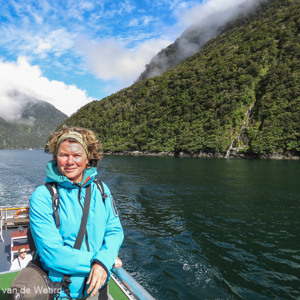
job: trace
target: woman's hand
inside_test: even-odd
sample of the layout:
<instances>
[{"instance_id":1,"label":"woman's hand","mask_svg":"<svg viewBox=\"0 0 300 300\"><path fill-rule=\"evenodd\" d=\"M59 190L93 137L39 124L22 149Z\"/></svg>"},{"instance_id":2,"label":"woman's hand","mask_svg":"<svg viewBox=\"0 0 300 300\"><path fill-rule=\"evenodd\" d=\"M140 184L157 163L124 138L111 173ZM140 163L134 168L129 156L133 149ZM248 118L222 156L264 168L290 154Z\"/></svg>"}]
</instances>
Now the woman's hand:
<instances>
[{"instance_id":1,"label":"woman's hand","mask_svg":"<svg viewBox=\"0 0 300 300\"><path fill-rule=\"evenodd\" d=\"M88 284L90 284L89 289L86 291L89 293L92 291L91 295L89 295L93 297L96 294L100 287L102 287L106 281L108 275L105 269L100 265L96 263L92 266L92 267L87 283Z\"/></svg>"}]
</instances>

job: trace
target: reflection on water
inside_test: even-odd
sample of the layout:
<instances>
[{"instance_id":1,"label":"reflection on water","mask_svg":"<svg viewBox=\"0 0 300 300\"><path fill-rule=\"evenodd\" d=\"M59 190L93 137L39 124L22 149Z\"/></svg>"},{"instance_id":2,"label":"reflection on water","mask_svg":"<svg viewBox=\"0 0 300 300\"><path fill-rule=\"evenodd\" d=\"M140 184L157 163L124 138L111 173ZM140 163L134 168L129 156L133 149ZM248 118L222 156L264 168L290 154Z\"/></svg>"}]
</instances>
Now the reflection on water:
<instances>
[{"instance_id":1,"label":"reflection on water","mask_svg":"<svg viewBox=\"0 0 300 300\"><path fill-rule=\"evenodd\" d=\"M300 283L299 275L300 263L299 236L300 224L299 217L300 209L299 200L300 188L298 184L300 172L299 161L213 160L142 157L104 156L99 168L99 177L108 184L116 199L125 232L125 240L120 253L126 269L149 290L155 299L299 299L300 295L299 289ZM38 185L44 182L45 162L51 158L41 151L0 151L0 205L7 201L16 202L28 201L28 194ZM21 188L16 189L16 181Z\"/></svg>"}]
</instances>

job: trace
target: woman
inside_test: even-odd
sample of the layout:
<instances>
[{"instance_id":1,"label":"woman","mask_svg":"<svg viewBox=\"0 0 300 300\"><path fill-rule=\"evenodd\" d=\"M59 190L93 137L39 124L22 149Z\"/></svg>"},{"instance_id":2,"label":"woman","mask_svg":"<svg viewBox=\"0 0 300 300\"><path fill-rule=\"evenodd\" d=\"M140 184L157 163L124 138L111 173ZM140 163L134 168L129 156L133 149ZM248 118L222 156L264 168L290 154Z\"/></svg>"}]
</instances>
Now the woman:
<instances>
[{"instance_id":1,"label":"woman","mask_svg":"<svg viewBox=\"0 0 300 300\"><path fill-rule=\"evenodd\" d=\"M60 131L54 132L48 145L54 159L46 165L46 182L56 182L58 187L60 228L57 229L53 215L52 198L45 185L38 187L32 195L30 203L30 224L34 240L43 268L49 272L49 276L52 281L62 281L64 275L71 275L70 293L71 299L108 299L107 283L110 277L110 272L114 263L123 240L123 232L117 212L114 206L113 199L107 186L103 184L105 193L108 197L102 202L101 194L94 180L97 174L97 164L102 156L102 148L94 133L88 129L63 127ZM91 200L85 237L79 250L73 248L80 226L87 185L91 185ZM67 297L67 291L63 290L57 299Z\"/></svg>"}]
</instances>

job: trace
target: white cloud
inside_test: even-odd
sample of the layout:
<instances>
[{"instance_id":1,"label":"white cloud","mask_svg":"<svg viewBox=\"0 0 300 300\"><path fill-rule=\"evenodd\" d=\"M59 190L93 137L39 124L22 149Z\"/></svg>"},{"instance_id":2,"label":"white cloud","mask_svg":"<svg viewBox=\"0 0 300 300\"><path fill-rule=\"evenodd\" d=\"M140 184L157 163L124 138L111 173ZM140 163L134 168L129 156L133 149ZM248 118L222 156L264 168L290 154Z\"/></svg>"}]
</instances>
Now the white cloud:
<instances>
[{"instance_id":1,"label":"white cloud","mask_svg":"<svg viewBox=\"0 0 300 300\"><path fill-rule=\"evenodd\" d=\"M134 27L138 25L139 23L138 19L135 18L133 19L129 22L129 25L130 27Z\"/></svg>"},{"instance_id":2,"label":"white cloud","mask_svg":"<svg viewBox=\"0 0 300 300\"><path fill-rule=\"evenodd\" d=\"M74 41L76 34L68 32L65 28L57 29L52 29L44 27L44 32L39 32L23 29L25 28L15 27L14 25L1 29L0 38L0 45L7 49L11 52L18 52L20 56L33 57L31 56L38 55L43 58L49 53L59 57L73 50L74 45Z\"/></svg>"},{"instance_id":3,"label":"white cloud","mask_svg":"<svg viewBox=\"0 0 300 300\"><path fill-rule=\"evenodd\" d=\"M36 51L37 53L41 53L43 52L51 49L51 43L48 41L47 40L45 41L41 39L39 39L39 44Z\"/></svg>"},{"instance_id":4,"label":"white cloud","mask_svg":"<svg viewBox=\"0 0 300 300\"><path fill-rule=\"evenodd\" d=\"M87 97L86 92L77 88L75 85L66 85L65 83L49 79L43 76L41 70L36 66L31 66L27 61L25 57L19 57L17 63L12 63L0 61L0 102L1 104L0 117L8 121L15 121L20 118L22 105L29 99L36 99L45 101L53 105L58 109L68 115L72 114L78 109L92 100L93 99Z\"/></svg>"},{"instance_id":5,"label":"white cloud","mask_svg":"<svg viewBox=\"0 0 300 300\"><path fill-rule=\"evenodd\" d=\"M248 13L248 11L257 5L261 0L204 0L202 4L198 4L191 8L183 9L176 10L175 14L178 19L178 25L184 28L197 24L207 27L211 25L217 26L223 24L231 19L241 13Z\"/></svg>"},{"instance_id":6,"label":"white cloud","mask_svg":"<svg viewBox=\"0 0 300 300\"><path fill-rule=\"evenodd\" d=\"M119 41L112 39L106 39L96 43L94 43L86 39L82 39L78 41L77 46L79 50L85 57L88 68L99 78L103 80L109 80L113 79L128 84L135 81L145 66L157 52L171 43L171 41L166 39L153 39L145 41L133 49L129 49Z\"/></svg>"},{"instance_id":7,"label":"white cloud","mask_svg":"<svg viewBox=\"0 0 300 300\"><path fill-rule=\"evenodd\" d=\"M145 26L150 25L148 24L154 21L154 18L150 16L145 16L143 22L143 26Z\"/></svg>"}]
</instances>

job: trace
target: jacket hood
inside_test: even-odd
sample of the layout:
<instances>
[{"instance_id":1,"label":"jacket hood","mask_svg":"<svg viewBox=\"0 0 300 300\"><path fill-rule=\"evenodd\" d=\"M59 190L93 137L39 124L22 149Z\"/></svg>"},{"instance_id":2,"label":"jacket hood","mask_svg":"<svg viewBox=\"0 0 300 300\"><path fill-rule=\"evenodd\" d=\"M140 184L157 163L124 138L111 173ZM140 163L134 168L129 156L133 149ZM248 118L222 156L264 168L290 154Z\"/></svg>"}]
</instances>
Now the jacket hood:
<instances>
[{"instance_id":1,"label":"jacket hood","mask_svg":"<svg viewBox=\"0 0 300 300\"><path fill-rule=\"evenodd\" d=\"M46 178L46 182L56 182L60 185L65 187L68 188L74 187L74 185L69 178L68 178L62 174L61 173L58 168L57 162L53 160L52 160L47 163L46 168L46 173L47 177ZM83 173L83 178L82 182L78 182L77 184L83 186L90 184L95 178L97 174L97 170L96 167L93 167L89 169L85 169Z\"/></svg>"}]
</instances>

